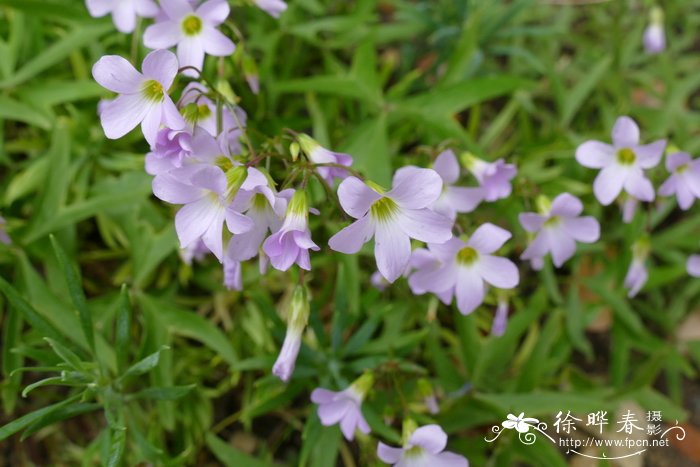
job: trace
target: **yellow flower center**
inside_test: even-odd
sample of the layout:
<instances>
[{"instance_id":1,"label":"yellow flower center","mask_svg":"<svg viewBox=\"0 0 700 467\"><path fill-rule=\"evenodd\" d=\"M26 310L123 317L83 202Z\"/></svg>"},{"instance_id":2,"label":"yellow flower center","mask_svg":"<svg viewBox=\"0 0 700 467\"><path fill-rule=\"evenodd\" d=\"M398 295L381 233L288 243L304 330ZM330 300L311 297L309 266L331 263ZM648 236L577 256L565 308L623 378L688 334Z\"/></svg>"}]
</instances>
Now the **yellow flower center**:
<instances>
[{"instance_id":1,"label":"yellow flower center","mask_svg":"<svg viewBox=\"0 0 700 467\"><path fill-rule=\"evenodd\" d=\"M676 173L682 173L688 170L689 166L687 163L685 164L683 164L676 168Z\"/></svg>"},{"instance_id":2,"label":"yellow flower center","mask_svg":"<svg viewBox=\"0 0 700 467\"><path fill-rule=\"evenodd\" d=\"M162 84L155 80L148 80L143 84L142 91L146 98L152 101L159 102L163 100L164 94L164 90Z\"/></svg>"},{"instance_id":3,"label":"yellow flower center","mask_svg":"<svg viewBox=\"0 0 700 467\"><path fill-rule=\"evenodd\" d=\"M196 35L201 32L202 28L202 22L200 18L194 15L190 15L185 17L181 24L183 32L186 34L184 35L192 36Z\"/></svg>"},{"instance_id":4,"label":"yellow flower center","mask_svg":"<svg viewBox=\"0 0 700 467\"><path fill-rule=\"evenodd\" d=\"M370 213L372 217L378 221L387 221L391 219L398 210L398 205L391 199L386 197L382 197L370 206Z\"/></svg>"},{"instance_id":5,"label":"yellow flower center","mask_svg":"<svg viewBox=\"0 0 700 467\"><path fill-rule=\"evenodd\" d=\"M456 258L458 263L465 265L470 265L474 263L478 258L480 254L473 248L468 246L461 249L457 254Z\"/></svg>"},{"instance_id":6,"label":"yellow flower center","mask_svg":"<svg viewBox=\"0 0 700 467\"><path fill-rule=\"evenodd\" d=\"M617 159L620 164L625 165L631 165L636 161L636 156L633 150L629 148L623 148L618 151L617 155Z\"/></svg>"},{"instance_id":7,"label":"yellow flower center","mask_svg":"<svg viewBox=\"0 0 700 467\"><path fill-rule=\"evenodd\" d=\"M552 216L544 222L544 226L548 227L552 227L560 223L560 218L557 216Z\"/></svg>"}]
</instances>

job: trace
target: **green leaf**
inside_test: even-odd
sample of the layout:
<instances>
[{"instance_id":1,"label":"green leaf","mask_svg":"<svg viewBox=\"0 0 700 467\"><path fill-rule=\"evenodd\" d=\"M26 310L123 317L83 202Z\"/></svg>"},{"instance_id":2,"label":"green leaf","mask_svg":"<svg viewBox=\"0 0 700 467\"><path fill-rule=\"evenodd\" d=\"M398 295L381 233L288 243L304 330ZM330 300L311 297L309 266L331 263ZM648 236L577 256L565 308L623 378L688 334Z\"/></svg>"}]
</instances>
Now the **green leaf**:
<instances>
[{"instance_id":1,"label":"green leaf","mask_svg":"<svg viewBox=\"0 0 700 467\"><path fill-rule=\"evenodd\" d=\"M98 410L103 407L97 403L75 403L50 412L29 425L22 434L21 440L23 440L45 427L74 417L80 415Z\"/></svg>"},{"instance_id":2,"label":"green leaf","mask_svg":"<svg viewBox=\"0 0 700 467\"><path fill-rule=\"evenodd\" d=\"M126 448L126 439L127 429L111 429L109 456L107 464L108 467L120 467L123 463L123 458Z\"/></svg>"},{"instance_id":3,"label":"green leaf","mask_svg":"<svg viewBox=\"0 0 700 467\"><path fill-rule=\"evenodd\" d=\"M63 272L71 299L78 312L82 329L88 343L90 350L95 354L95 341L91 311L88 307L80 278L73 265L69 260L65 252L53 235L50 238L56 256Z\"/></svg>"},{"instance_id":4,"label":"green leaf","mask_svg":"<svg viewBox=\"0 0 700 467\"><path fill-rule=\"evenodd\" d=\"M150 371L158 365L160 358L161 352L171 349L167 346L162 346L160 349L144 358L128 368L124 374L120 376L119 380L125 379L129 377L136 376L146 373Z\"/></svg>"},{"instance_id":5,"label":"green leaf","mask_svg":"<svg viewBox=\"0 0 700 467\"><path fill-rule=\"evenodd\" d=\"M372 180L386 187L390 185L392 169L387 133L387 122L384 114L366 121L355 128L350 139L341 147L343 151L352 155L354 159L354 167L365 174Z\"/></svg>"},{"instance_id":6,"label":"green leaf","mask_svg":"<svg viewBox=\"0 0 700 467\"><path fill-rule=\"evenodd\" d=\"M14 420L0 428L0 441L5 439L23 429L41 418L61 409L70 404L79 398L82 394L76 394L62 401L35 411Z\"/></svg>"},{"instance_id":7,"label":"green leaf","mask_svg":"<svg viewBox=\"0 0 700 467\"><path fill-rule=\"evenodd\" d=\"M0 119L22 122L46 130L50 129L52 124L51 120L43 113L24 103L8 97L0 95Z\"/></svg>"},{"instance_id":8,"label":"green leaf","mask_svg":"<svg viewBox=\"0 0 700 467\"><path fill-rule=\"evenodd\" d=\"M562 116L560 124L564 127L568 126L571 121L588 97L598 84L608 70L612 62L612 57L608 55L599 60L592 68L582 75L582 79L565 96L563 101Z\"/></svg>"},{"instance_id":9,"label":"green leaf","mask_svg":"<svg viewBox=\"0 0 700 467\"><path fill-rule=\"evenodd\" d=\"M50 338L46 337L44 339L47 341L57 355L65 362L76 371L83 372L84 370L83 366L79 357L75 353L65 346L54 340Z\"/></svg>"},{"instance_id":10,"label":"green leaf","mask_svg":"<svg viewBox=\"0 0 700 467\"><path fill-rule=\"evenodd\" d=\"M206 443L210 450L219 461L224 465L228 467L238 467L242 466L251 467L270 467L274 465L270 463L259 460L249 455L238 450L211 433L206 433Z\"/></svg>"},{"instance_id":11,"label":"green leaf","mask_svg":"<svg viewBox=\"0 0 700 467\"><path fill-rule=\"evenodd\" d=\"M194 384L190 384L192 385L164 387L153 387L145 389L131 395L130 398L137 399L168 400L174 400L182 398L193 390L197 386Z\"/></svg>"},{"instance_id":12,"label":"green leaf","mask_svg":"<svg viewBox=\"0 0 700 467\"><path fill-rule=\"evenodd\" d=\"M131 336L130 330L131 326L131 318L132 312L128 288L125 283L121 289L120 295L118 301L117 314L115 320L115 348L118 349L117 356L117 371L121 374L126 369L129 352L126 350L130 348Z\"/></svg>"}]
</instances>

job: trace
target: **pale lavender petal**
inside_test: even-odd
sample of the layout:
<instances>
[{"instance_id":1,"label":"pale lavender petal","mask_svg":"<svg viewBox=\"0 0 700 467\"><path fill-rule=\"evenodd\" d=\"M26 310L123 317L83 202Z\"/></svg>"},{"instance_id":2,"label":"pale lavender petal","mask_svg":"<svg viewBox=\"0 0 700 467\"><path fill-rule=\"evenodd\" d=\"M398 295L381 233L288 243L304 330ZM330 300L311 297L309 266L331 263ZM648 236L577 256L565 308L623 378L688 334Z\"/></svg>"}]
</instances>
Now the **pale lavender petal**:
<instances>
[{"instance_id":1,"label":"pale lavender petal","mask_svg":"<svg viewBox=\"0 0 700 467\"><path fill-rule=\"evenodd\" d=\"M627 170L617 165L613 164L601 170L594 181L593 190L596 197L600 203L607 206L613 202L621 192L627 176Z\"/></svg>"},{"instance_id":2,"label":"pale lavender petal","mask_svg":"<svg viewBox=\"0 0 700 467\"><path fill-rule=\"evenodd\" d=\"M636 147L634 151L636 155L639 165L640 166L645 169L649 169L655 167L661 161L667 142L666 140L660 140L649 144Z\"/></svg>"},{"instance_id":3,"label":"pale lavender petal","mask_svg":"<svg viewBox=\"0 0 700 467\"><path fill-rule=\"evenodd\" d=\"M485 281L493 286L503 289L510 289L516 287L519 282L519 273L518 269L513 262L506 258L488 255L482 255L478 261L478 272Z\"/></svg>"},{"instance_id":4,"label":"pale lavender petal","mask_svg":"<svg viewBox=\"0 0 700 467\"><path fill-rule=\"evenodd\" d=\"M241 270L241 263L225 255L224 260L224 284L227 289L241 291L243 288Z\"/></svg>"},{"instance_id":5,"label":"pale lavender petal","mask_svg":"<svg viewBox=\"0 0 700 467\"><path fill-rule=\"evenodd\" d=\"M450 185L454 184L459 179L460 171L460 166L454 153L452 150L449 149L444 151L438 156L433 165L433 169L439 174L445 184Z\"/></svg>"},{"instance_id":6,"label":"pale lavender petal","mask_svg":"<svg viewBox=\"0 0 700 467\"><path fill-rule=\"evenodd\" d=\"M631 298L637 295L648 279L648 271L647 271L643 261L639 261L635 259L632 262L624 280L624 286L629 289L628 293L628 297Z\"/></svg>"},{"instance_id":7,"label":"pale lavender petal","mask_svg":"<svg viewBox=\"0 0 700 467\"><path fill-rule=\"evenodd\" d=\"M478 228L468 240L467 245L484 254L491 254L503 246L512 236L510 232L502 228L490 223L485 223Z\"/></svg>"},{"instance_id":8,"label":"pale lavender petal","mask_svg":"<svg viewBox=\"0 0 700 467\"><path fill-rule=\"evenodd\" d=\"M311 401L317 404L323 404L330 403L338 393L338 392L331 391L323 388L316 388L311 394Z\"/></svg>"},{"instance_id":9,"label":"pale lavender petal","mask_svg":"<svg viewBox=\"0 0 700 467\"><path fill-rule=\"evenodd\" d=\"M476 268L470 267L459 267L457 274L457 281L455 289L457 301L457 305L460 312L465 315L472 313L484 300L485 290L483 280Z\"/></svg>"},{"instance_id":10,"label":"pale lavender petal","mask_svg":"<svg viewBox=\"0 0 700 467\"><path fill-rule=\"evenodd\" d=\"M438 199L442 190L442 180L438 174L433 169L424 169L411 166L407 166L400 169L395 173L392 190L387 193L387 196L394 200L399 206L409 209L420 209L428 207Z\"/></svg>"},{"instance_id":11,"label":"pale lavender petal","mask_svg":"<svg viewBox=\"0 0 700 467\"><path fill-rule=\"evenodd\" d=\"M492 323L491 334L498 337L502 336L505 332L507 327L508 315L509 311L507 301L503 300L499 300L496 312Z\"/></svg>"},{"instance_id":12,"label":"pale lavender petal","mask_svg":"<svg viewBox=\"0 0 700 467\"><path fill-rule=\"evenodd\" d=\"M618 149L626 148L630 148L639 144L640 136L639 128L634 120L627 116L622 116L617 119L612 131L612 138L614 146Z\"/></svg>"},{"instance_id":13,"label":"pale lavender petal","mask_svg":"<svg viewBox=\"0 0 700 467\"><path fill-rule=\"evenodd\" d=\"M166 202L174 204L186 204L191 203L203 197L206 193L201 188L183 183L170 173L163 173L154 178L152 184L153 194L160 199Z\"/></svg>"},{"instance_id":14,"label":"pale lavender petal","mask_svg":"<svg viewBox=\"0 0 700 467\"><path fill-rule=\"evenodd\" d=\"M178 63L176 55L168 50L155 50L147 55L144 60L142 66L143 72L146 77L158 81L166 91L170 88L178 71Z\"/></svg>"},{"instance_id":15,"label":"pale lavender petal","mask_svg":"<svg viewBox=\"0 0 700 467\"><path fill-rule=\"evenodd\" d=\"M370 188L356 177L348 177L339 184L338 191L338 195L340 203L344 211L354 218L358 219L364 216L369 210L371 206L375 201L379 200L382 196Z\"/></svg>"},{"instance_id":16,"label":"pale lavender petal","mask_svg":"<svg viewBox=\"0 0 700 467\"><path fill-rule=\"evenodd\" d=\"M519 221L525 230L529 232L535 232L539 231L542 227L546 219L545 217L539 214L531 212L527 212L519 214Z\"/></svg>"},{"instance_id":17,"label":"pale lavender petal","mask_svg":"<svg viewBox=\"0 0 700 467\"><path fill-rule=\"evenodd\" d=\"M123 33L130 33L135 29L136 21L136 12L133 3L123 1L118 3L112 13L112 18L117 30Z\"/></svg>"},{"instance_id":18,"label":"pale lavender petal","mask_svg":"<svg viewBox=\"0 0 700 467\"><path fill-rule=\"evenodd\" d=\"M278 357L272 369L272 373L284 382L288 382L294 372L296 360L301 346L301 331L297 332L288 328L282 348Z\"/></svg>"},{"instance_id":19,"label":"pale lavender petal","mask_svg":"<svg viewBox=\"0 0 700 467\"><path fill-rule=\"evenodd\" d=\"M457 212L464 213L473 211L484 199L484 190L479 187L464 187L448 186L442 195L447 197L452 206Z\"/></svg>"},{"instance_id":20,"label":"pale lavender petal","mask_svg":"<svg viewBox=\"0 0 700 467\"><path fill-rule=\"evenodd\" d=\"M419 295L427 292L440 293L455 287L457 279L457 267L453 264L448 264L441 267L428 267L420 269L409 276L409 285L413 293Z\"/></svg>"},{"instance_id":21,"label":"pale lavender petal","mask_svg":"<svg viewBox=\"0 0 700 467\"><path fill-rule=\"evenodd\" d=\"M108 55L100 58L94 65L92 69L92 75L96 82L105 88L113 92L120 93L135 93L140 91L144 78L127 60L122 57L114 55Z\"/></svg>"},{"instance_id":22,"label":"pale lavender petal","mask_svg":"<svg viewBox=\"0 0 700 467\"><path fill-rule=\"evenodd\" d=\"M216 25L223 23L229 15L230 9L227 0L210 0L201 4L196 10L196 15L211 24Z\"/></svg>"},{"instance_id":23,"label":"pale lavender petal","mask_svg":"<svg viewBox=\"0 0 700 467\"><path fill-rule=\"evenodd\" d=\"M645 30L643 36L643 42L645 50L647 53L652 55L660 53L664 51L666 47L666 40L663 26L659 24L650 24Z\"/></svg>"},{"instance_id":24,"label":"pale lavender petal","mask_svg":"<svg viewBox=\"0 0 700 467\"><path fill-rule=\"evenodd\" d=\"M358 252L364 244L371 239L375 232L375 226L371 221L369 216L365 216L346 227L329 239L329 247L335 251L347 254L354 254Z\"/></svg>"},{"instance_id":25,"label":"pale lavender petal","mask_svg":"<svg viewBox=\"0 0 700 467\"><path fill-rule=\"evenodd\" d=\"M213 218L211 223L202 236L202 241L217 258L219 262L223 262L223 237L224 211L223 207L219 206L216 206L216 214Z\"/></svg>"},{"instance_id":26,"label":"pale lavender petal","mask_svg":"<svg viewBox=\"0 0 700 467\"><path fill-rule=\"evenodd\" d=\"M700 277L700 255L691 255L687 261L687 270L690 275L696 277Z\"/></svg>"},{"instance_id":27,"label":"pale lavender petal","mask_svg":"<svg viewBox=\"0 0 700 467\"><path fill-rule=\"evenodd\" d=\"M685 152L674 152L676 153L669 154L666 158L665 164L668 171L671 172L675 172L677 168L683 165L688 164L693 160L690 154Z\"/></svg>"},{"instance_id":28,"label":"pale lavender petal","mask_svg":"<svg viewBox=\"0 0 700 467\"><path fill-rule=\"evenodd\" d=\"M354 438L354 433L358 423L358 411L356 407L351 407L343 418L340 423L341 430L344 436L348 441L352 441Z\"/></svg>"},{"instance_id":29,"label":"pale lavender petal","mask_svg":"<svg viewBox=\"0 0 700 467\"><path fill-rule=\"evenodd\" d=\"M178 43L177 50L177 56L180 63L180 67L192 67L201 72L203 67L205 53L203 49L200 37L188 37L183 39ZM199 74L190 68L189 68L182 71L183 75L195 77Z\"/></svg>"},{"instance_id":30,"label":"pale lavender petal","mask_svg":"<svg viewBox=\"0 0 700 467\"><path fill-rule=\"evenodd\" d=\"M413 432L409 438L408 443L414 446L419 446L428 452L434 454L442 452L445 448L447 444L447 436L443 429L438 425L433 424L420 427Z\"/></svg>"},{"instance_id":31,"label":"pale lavender petal","mask_svg":"<svg viewBox=\"0 0 700 467\"><path fill-rule=\"evenodd\" d=\"M114 6L113 0L86 0L86 6L91 16L96 17L101 17L106 15L111 12Z\"/></svg>"},{"instance_id":32,"label":"pale lavender petal","mask_svg":"<svg viewBox=\"0 0 700 467\"><path fill-rule=\"evenodd\" d=\"M213 56L229 56L235 51L235 45L232 40L216 29L210 27L206 27L202 30L201 37L204 52Z\"/></svg>"},{"instance_id":33,"label":"pale lavender petal","mask_svg":"<svg viewBox=\"0 0 700 467\"><path fill-rule=\"evenodd\" d=\"M382 223L378 223L375 228L375 255L377 263L377 267L380 272L388 282L392 283L402 275L405 270L410 258L411 252L411 246L409 237L396 226L387 222Z\"/></svg>"},{"instance_id":34,"label":"pale lavender petal","mask_svg":"<svg viewBox=\"0 0 700 467\"><path fill-rule=\"evenodd\" d=\"M377 455L379 459L388 464L394 464L398 462L401 458L404 452L404 449L391 447L379 441L377 449Z\"/></svg>"},{"instance_id":35,"label":"pale lavender petal","mask_svg":"<svg viewBox=\"0 0 700 467\"><path fill-rule=\"evenodd\" d=\"M632 196L642 201L653 201L655 197L655 193L654 188L650 181L645 177L641 169L632 169L630 172L624 183L624 189Z\"/></svg>"},{"instance_id":36,"label":"pale lavender petal","mask_svg":"<svg viewBox=\"0 0 700 467\"><path fill-rule=\"evenodd\" d=\"M679 183L676 188L676 194L679 207L683 210L687 210L693 205L695 198L694 194L690 190L689 186L684 183Z\"/></svg>"},{"instance_id":37,"label":"pale lavender petal","mask_svg":"<svg viewBox=\"0 0 700 467\"><path fill-rule=\"evenodd\" d=\"M403 232L411 238L428 243L444 243L452 237L452 231L453 221L447 217L436 213L428 209L405 209L397 213L395 223Z\"/></svg>"},{"instance_id":38,"label":"pale lavender petal","mask_svg":"<svg viewBox=\"0 0 700 467\"><path fill-rule=\"evenodd\" d=\"M158 104L150 104L150 107L141 123L141 127L144 137L151 147L154 147L157 139L157 135L161 125L163 112L162 110L162 106Z\"/></svg>"},{"instance_id":39,"label":"pale lavender petal","mask_svg":"<svg viewBox=\"0 0 700 467\"><path fill-rule=\"evenodd\" d=\"M453 237L448 241L440 244L430 243L428 246L431 254L437 259L444 263L449 263L453 261L457 252L466 246L467 244L457 237Z\"/></svg>"},{"instance_id":40,"label":"pale lavender petal","mask_svg":"<svg viewBox=\"0 0 700 467\"><path fill-rule=\"evenodd\" d=\"M571 217L576 217L582 212L583 206L580 199L568 193L562 193L555 198L552 202L550 213L552 216Z\"/></svg>"},{"instance_id":41,"label":"pale lavender petal","mask_svg":"<svg viewBox=\"0 0 700 467\"><path fill-rule=\"evenodd\" d=\"M226 209L225 214L226 223L228 228L231 233L239 235L250 231L253 229L254 225L253 221L247 216L235 211L229 207Z\"/></svg>"},{"instance_id":42,"label":"pale lavender petal","mask_svg":"<svg viewBox=\"0 0 700 467\"><path fill-rule=\"evenodd\" d=\"M151 107L151 103L139 94L123 94L118 96L115 100L105 104L102 112L100 116L101 123L106 136L110 139L117 139L127 134L143 121Z\"/></svg>"},{"instance_id":43,"label":"pale lavender petal","mask_svg":"<svg viewBox=\"0 0 700 467\"><path fill-rule=\"evenodd\" d=\"M597 169L606 167L612 162L616 151L611 145L598 141L586 141L577 148L575 156L577 161L584 167Z\"/></svg>"},{"instance_id":44,"label":"pale lavender petal","mask_svg":"<svg viewBox=\"0 0 700 467\"><path fill-rule=\"evenodd\" d=\"M186 123L184 119L177 109L177 108L170 97L166 95L161 103L162 113L162 123L170 129L173 130L182 130L186 127ZM201 158L201 152L198 150L199 154Z\"/></svg>"},{"instance_id":45,"label":"pale lavender petal","mask_svg":"<svg viewBox=\"0 0 700 467\"><path fill-rule=\"evenodd\" d=\"M336 424L341 421L352 408L352 402L346 399L340 399L319 406L317 411L322 424L325 426L331 426Z\"/></svg>"},{"instance_id":46,"label":"pale lavender petal","mask_svg":"<svg viewBox=\"0 0 700 467\"><path fill-rule=\"evenodd\" d=\"M562 228L553 228L549 229L546 229L547 236L552 255L553 262L556 267L560 267L569 259L574 255L576 248L575 240Z\"/></svg>"},{"instance_id":47,"label":"pale lavender petal","mask_svg":"<svg viewBox=\"0 0 700 467\"><path fill-rule=\"evenodd\" d=\"M622 206L623 218L623 222L628 224L632 222L636 213L639 202L636 198L630 196L626 198Z\"/></svg>"},{"instance_id":48,"label":"pale lavender petal","mask_svg":"<svg viewBox=\"0 0 700 467\"><path fill-rule=\"evenodd\" d=\"M436 455L435 462L430 463L430 467L469 467L469 463L467 459L463 456L447 451L446 452L442 452Z\"/></svg>"},{"instance_id":49,"label":"pale lavender petal","mask_svg":"<svg viewBox=\"0 0 700 467\"><path fill-rule=\"evenodd\" d=\"M182 36L182 31L180 25L175 21L165 21L153 24L147 27L144 33L143 40L145 46L152 49L165 49L176 45Z\"/></svg>"},{"instance_id":50,"label":"pale lavender petal","mask_svg":"<svg viewBox=\"0 0 700 467\"><path fill-rule=\"evenodd\" d=\"M159 13L160 9L158 5L152 0L138 0L134 2L135 11L138 15L144 17L148 18L155 17Z\"/></svg>"},{"instance_id":51,"label":"pale lavender petal","mask_svg":"<svg viewBox=\"0 0 700 467\"><path fill-rule=\"evenodd\" d=\"M596 219L590 216L585 217L562 219L562 226L569 236L580 242L587 243L594 243L600 238L600 225Z\"/></svg>"},{"instance_id":52,"label":"pale lavender petal","mask_svg":"<svg viewBox=\"0 0 700 467\"><path fill-rule=\"evenodd\" d=\"M178 211L175 217L175 225L181 248L186 248L201 238L206 231L217 216L219 209L208 197L204 197L199 200L184 206Z\"/></svg>"},{"instance_id":53,"label":"pale lavender petal","mask_svg":"<svg viewBox=\"0 0 700 467\"><path fill-rule=\"evenodd\" d=\"M673 174L668 177L666 181L661 185L658 191L660 196L671 196L676 192L678 184L678 180L677 175Z\"/></svg>"},{"instance_id":54,"label":"pale lavender petal","mask_svg":"<svg viewBox=\"0 0 700 467\"><path fill-rule=\"evenodd\" d=\"M169 18L174 19L179 19L194 11L192 5L186 0L161 0L160 4L162 8Z\"/></svg>"},{"instance_id":55,"label":"pale lavender petal","mask_svg":"<svg viewBox=\"0 0 700 467\"><path fill-rule=\"evenodd\" d=\"M532 242L526 249L521 256L521 259L526 260L534 260L538 258L541 258L549 252L550 248L548 241L548 237L547 232L543 231L538 234Z\"/></svg>"}]
</instances>

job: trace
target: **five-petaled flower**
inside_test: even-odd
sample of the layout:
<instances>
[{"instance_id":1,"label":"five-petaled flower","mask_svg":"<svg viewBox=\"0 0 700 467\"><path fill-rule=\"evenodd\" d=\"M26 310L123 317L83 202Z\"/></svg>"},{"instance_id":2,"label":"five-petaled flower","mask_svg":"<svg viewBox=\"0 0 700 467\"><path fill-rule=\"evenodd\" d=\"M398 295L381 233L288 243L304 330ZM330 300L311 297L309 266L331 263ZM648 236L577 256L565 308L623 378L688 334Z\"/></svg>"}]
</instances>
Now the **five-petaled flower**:
<instances>
[{"instance_id":1,"label":"five-petaled flower","mask_svg":"<svg viewBox=\"0 0 700 467\"><path fill-rule=\"evenodd\" d=\"M379 441L377 452L379 458L385 463L400 467L468 467L469 463L465 457L445 450L447 443L447 435L439 425L432 424L420 427L411 433L402 448L393 448Z\"/></svg>"},{"instance_id":2,"label":"five-petaled flower","mask_svg":"<svg viewBox=\"0 0 700 467\"><path fill-rule=\"evenodd\" d=\"M345 212L357 220L334 235L328 242L333 250L348 254L358 253L363 244L375 237L375 253L378 270L386 280L392 283L404 272L411 256L411 238L430 243L444 243L452 236L450 219L434 212L428 208L440 197L442 186L441 177L433 170L409 166L398 170L394 176L392 190L386 191L374 184L369 185L354 177L348 177L339 185L338 192L340 203Z\"/></svg>"},{"instance_id":3,"label":"five-petaled flower","mask_svg":"<svg viewBox=\"0 0 700 467\"><path fill-rule=\"evenodd\" d=\"M689 153L681 152L677 152L667 156L666 161L666 168L671 174L669 178L663 183L659 189L659 194L663 196L670 196L675 194L680 208L686 210L690 208L694 202L696 198L700 198L700 159L693 160Z\"/></svg>"},{"instance_id":4,"label":"five-petaled flower","mask_svg":"<svg viewBox=\"0 0 700 467\"><path fill-rule=\"evenodd\" d=\"M339 424L344 437L351 442L354 438L356 428L366 434L370 433L370 428L361 411L361 405L374 380L372 373L365 373L343 391L335 392L321 388L315 389L311 395L311 401L318 405L318 415L323 425L328 426Z\"/></svg>"},{"instance_id":5,"label":"five-petaled flower","mask_svg":"<svg viewBox=\"0 0 700 467\"><path fill-rule=\"evenodd\" d=\"M159 10L157 3L152 0L86 0L86 6L91 16L96 17L101 17L111 13L113 21L117 29L123 33L130 33L135 29L137 16L150 18L156 16Z\"/></svg>"},{"instance_id":6,"label":"five-petaled flower","mask_svg":"<svg viewBox=\"0 0 700 467\"><path fill-rule=\"evenodd\" d=\"M466 187L454 186L460 176L460 167L457 158L452 150L446 150L439 154L434 163L432 168L441 176L443 183L443 188L440 196L435 202L431 208L436 212L442 214L453 220L455 219L458 213L464 213L473 211L481 202L484 198L484 189L477 187Z\"/></svg>"}]
</instances>

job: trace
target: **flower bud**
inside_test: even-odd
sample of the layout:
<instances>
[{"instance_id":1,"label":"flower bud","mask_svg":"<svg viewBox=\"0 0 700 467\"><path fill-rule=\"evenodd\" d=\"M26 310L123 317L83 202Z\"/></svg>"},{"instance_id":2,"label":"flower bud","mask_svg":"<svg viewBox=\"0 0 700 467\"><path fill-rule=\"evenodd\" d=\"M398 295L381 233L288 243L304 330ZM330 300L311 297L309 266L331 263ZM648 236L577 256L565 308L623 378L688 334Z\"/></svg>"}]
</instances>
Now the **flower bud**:
<instances>
[{"instance_id":1,"label":"flower bud","mask_svg":"<svg viewBox=\"0 0 700 467\"><path fill-rule=\"evenodd\" d=\"M300 150L300 147L298 142L295 141L290 144L289 150L292 157L292 159L295 163L298 159L299 154Z\"/></svg>"},{"instance_id":2,"label":"flower bud","mask_svg":"<svg viewBox=\"0 0 700 467\"><path fill-rule=\"evenodd\" d=\"M286 335L279 355L273 367L272 372L284 382L289 380L294 370L296 361L300 348L302 335L307 323L310 310L308 291L305 286L299 285L295 289L290 304L290 311L288 317L288 322Z\"/></svg>"}]
</instances>

